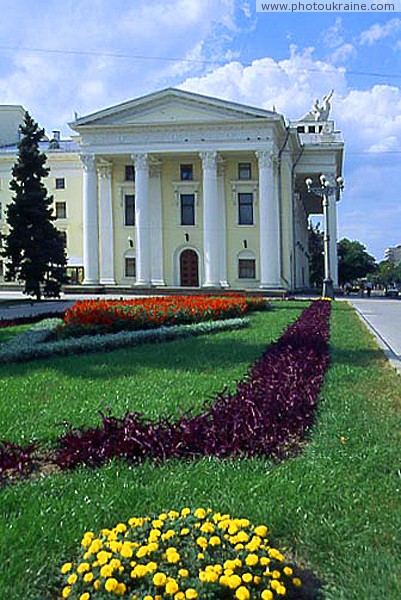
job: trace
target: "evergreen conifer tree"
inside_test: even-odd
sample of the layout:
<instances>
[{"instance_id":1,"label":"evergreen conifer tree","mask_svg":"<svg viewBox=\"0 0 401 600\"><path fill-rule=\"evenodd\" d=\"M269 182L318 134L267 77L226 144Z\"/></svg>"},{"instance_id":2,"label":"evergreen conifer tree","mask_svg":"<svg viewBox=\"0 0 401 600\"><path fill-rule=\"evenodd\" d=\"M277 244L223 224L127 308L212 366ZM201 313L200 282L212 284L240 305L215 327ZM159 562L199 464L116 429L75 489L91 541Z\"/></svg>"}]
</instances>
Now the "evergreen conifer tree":
<instances>
[{"instance_id":1,"label":"evergreen conifer tree","mask_svg":"<svg viewBox=\"0 0 401 600\"><path fill-rule=\"evenodd\" d=\"M24 293L34 296L40 301L42 295L49 297L59 296L61 285L66 282L66 256L62 236L52 223L55 219L51 206L53 201L42 181L51 171L45 166L47 158L39 149L39 142L45 133L26 111L24 121L20 128L21 137L18 146L18 158L12 170L13 179L10 183L10 189L15 193L8 207L6 217L9 228L9 232L5 239L3 255L7 259L5 276L8 281L15 280L24 283Z\"/></svg>"}]
</instances>

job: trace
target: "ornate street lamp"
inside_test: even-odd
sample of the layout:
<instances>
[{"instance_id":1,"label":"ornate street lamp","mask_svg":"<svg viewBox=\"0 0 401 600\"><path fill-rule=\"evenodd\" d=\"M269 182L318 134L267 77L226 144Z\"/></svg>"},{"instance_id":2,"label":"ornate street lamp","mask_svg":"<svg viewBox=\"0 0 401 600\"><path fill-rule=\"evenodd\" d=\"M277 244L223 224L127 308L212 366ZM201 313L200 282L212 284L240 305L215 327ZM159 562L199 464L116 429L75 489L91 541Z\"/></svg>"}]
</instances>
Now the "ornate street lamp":
<instances>
[{"instance_id":1,"label":"ornate street lamp","mask_svg":"<svg viewBox=\"0 0 401 600\"><path fill-rule=\"evenodd\" d=\"M322 293L322 297L334 299L334 290L331 272L330 249L329 251L330 241L329 208L329 202L330 196L339 194L338 193L344 189L344 183L342 177L338 177L335 184L330 184L330 183L323 174L319 176L320 186L313 186L313 181L309 177L305 181L308 193L314 193L322 198L324 221L324 277Z\"/></svg>"}]
</instances>

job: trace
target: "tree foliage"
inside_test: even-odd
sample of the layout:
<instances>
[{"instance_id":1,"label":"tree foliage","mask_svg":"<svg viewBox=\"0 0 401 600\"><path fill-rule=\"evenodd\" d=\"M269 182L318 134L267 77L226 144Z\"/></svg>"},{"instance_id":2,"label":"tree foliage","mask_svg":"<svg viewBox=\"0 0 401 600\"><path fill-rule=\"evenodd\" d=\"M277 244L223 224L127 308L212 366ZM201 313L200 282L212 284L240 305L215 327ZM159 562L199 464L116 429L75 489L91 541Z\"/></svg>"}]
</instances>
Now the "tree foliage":
<instances>
[{"instance_id":1,"label":"tree foliage","mask_svg":"<svg viewBox=\"0 0 401 600\"><path fill-rule=\"evenodd\" d=\"M318 223L314 226L310 222L308 231L309 253L309 262L310 284L315 287L321 287L324 279L324 244L323 233L320 229L320 223Z\"/></svg>"},{"instance_id":2,"label":"tree foliage","mask_svg":"<svg viewBox=\"0 0 401 600\"><path fill-rule=\"evenodd\" d=\"M401 263L396 264L388 260L383 260L378 265L377 272L375 278L376 282L383 285L387 287L393 284L401 285Z\"/></svg>"},{"instance_id":3,"label":"tree foliage","mask_svg":"<svg viewBox=\"0 0 401 600\"><path fill-rule=\"evenodd\" d=\"M49 297L59 295L62 284L66 282L66 256L62 237L53 224L54 218L51 206L53 201L42 181L50 173L46 165L47 156L39 150L39 142L44 132L27 112L20 128L21 137L18 147L18 158L12 170L13 179L10 183L10 188L14 194L13 198L7 209L7 220L9 232L5 239L5 248L2 255L7 259L6 268L6 279L24 282L24 293L35 296L39 301L42 295Z\"/></svg>"},{"instance_id":4,"label":"tree foliage","mask_svg":"<svg viewBox=\"0 0 401 600\"><path fill-rule=\"evenodd\" d=\"M375 258L367 253L364 245L358 241L352 241L344 238L338 242L338 255L339 263L338 267L339 271L339 283L342 285L347 282L351 282L358 279L367 277L370 274L374 273L377 267Z\"/></svg>"}]
</instances>

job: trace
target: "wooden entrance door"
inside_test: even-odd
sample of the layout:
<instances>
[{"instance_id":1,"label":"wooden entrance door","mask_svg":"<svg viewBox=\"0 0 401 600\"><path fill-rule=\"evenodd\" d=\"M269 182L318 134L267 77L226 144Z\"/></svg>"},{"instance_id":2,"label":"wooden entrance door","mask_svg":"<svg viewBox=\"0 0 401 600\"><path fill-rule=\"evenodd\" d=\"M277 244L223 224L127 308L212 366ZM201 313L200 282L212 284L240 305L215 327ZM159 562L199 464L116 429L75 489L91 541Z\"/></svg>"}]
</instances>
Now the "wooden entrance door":
<instances>
[{"instance_id":1,"label":"wooden entrance door","mask_svg":"<svg viewBox=\"0 0 401 600\"><path fill-rule=\"evenodd\" d=\"M197 253L193 250L187 249L182 252L180 256L180 285L183 287L199 287L199 276L198 261L198 257Z\"/></svg>"}]
</instances>

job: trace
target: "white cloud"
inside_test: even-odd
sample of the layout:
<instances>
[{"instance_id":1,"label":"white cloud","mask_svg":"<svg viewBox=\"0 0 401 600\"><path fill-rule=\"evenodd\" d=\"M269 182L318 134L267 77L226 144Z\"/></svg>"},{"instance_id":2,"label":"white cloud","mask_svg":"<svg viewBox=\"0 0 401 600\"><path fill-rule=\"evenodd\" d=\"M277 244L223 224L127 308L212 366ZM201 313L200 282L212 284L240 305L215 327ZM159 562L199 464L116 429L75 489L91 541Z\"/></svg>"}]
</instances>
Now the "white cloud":
<instances>
[{"instance_id":1,"label":"white cloud","mask_svg":"<svg viewBox=\"0 0 401 600\"><path fill-rule=\"evenodd\" d=\"M395 18L382 25L383 24L375 24L360 34L359 41L361 45L365 44L370 46L379 41L388 37L394 33L398 32L401 28L401 19Z\"/></svg>"}]
</instances>

